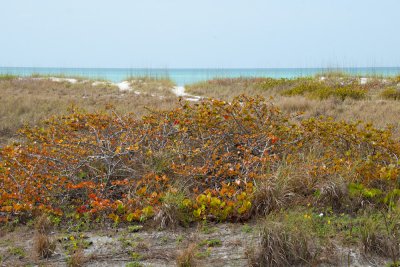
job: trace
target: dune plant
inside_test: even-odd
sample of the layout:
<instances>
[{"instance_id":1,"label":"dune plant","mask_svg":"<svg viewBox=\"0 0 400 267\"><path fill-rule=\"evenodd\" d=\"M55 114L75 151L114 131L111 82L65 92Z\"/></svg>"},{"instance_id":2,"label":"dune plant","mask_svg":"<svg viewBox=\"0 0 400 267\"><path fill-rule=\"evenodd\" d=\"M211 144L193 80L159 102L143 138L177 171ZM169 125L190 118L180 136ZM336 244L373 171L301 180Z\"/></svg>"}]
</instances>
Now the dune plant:
<instances>
[{"instance_id":1,"label":"dune plant","mask_svg":"<svg viewBox=\"0 0 400 267\"><path fill-rule=\"evenodd\" d=\"M52 117L39 127L25 127L20 132L26 141L6 146L0 151L0 210L5 216L1 220L9 220L15 217L28 218L44 212L60 216L73 213L75 217L108 218L116 223L123 222L144 221L163 212L159 218L167 218L174 214L181 214L184 221L199 220L245 220L256 214L265 214L290 203L292 196L301 195L304 199L318 197L315 193L319 187L339 175L345 179L344 184L358 183L369 189L377 188L383 193L376 199L364 198L381 206L389 205L383 200L398 187L400 145L391 135L391 130L379 130L370 125L340 122L322 118L304 120L300 123L294 123L275 106L261 97L239 96L230 103L218 100L210 99L194 104L182 102L180 107L164 111L155 111L139 120L132 114L120 115L114 111L87 113L76 110L67 115ZM283 179L287 171L281 167L293 165L298 169L296 179ZM396 203L398 196L392 193L391 204ZM177 194L184 187L184 195Z\"/></svg>"},{"instance_id":2,"label":"dune plant","mask_svg":"<svg viewBox=\"0 0 400 267\"><path fill-rule=\"evenodd\" d=\"M394 100L400 100L400 89L399 89L395 87L387 87L389 88L385 88L380 94L381 97L385 99Z\"/></svg>"},{"instance_id":3,"label":"dune plant","mask_svg":"<svg viewBox=\"0 0 400 267\"><path fill-rule=\"evenodd\" d=\"M303 95L311 98L322 99L326 99L332 97L337 98L343 101L347 98L359 100L365 98L367 94L367 90L359 85L355 84L331 84L321 81L311 80L309 81L302 82L290 88L286 89L281 92L282 95L287 96Z\"/></svg>"}]
</instances>

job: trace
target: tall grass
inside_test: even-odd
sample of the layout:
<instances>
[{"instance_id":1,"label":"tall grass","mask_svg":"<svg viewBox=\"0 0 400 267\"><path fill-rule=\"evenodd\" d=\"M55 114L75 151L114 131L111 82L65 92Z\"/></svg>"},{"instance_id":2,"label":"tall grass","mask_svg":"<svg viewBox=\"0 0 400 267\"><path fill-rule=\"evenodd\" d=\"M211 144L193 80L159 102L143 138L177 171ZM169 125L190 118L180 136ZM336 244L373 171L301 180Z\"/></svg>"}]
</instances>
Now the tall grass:
<instances>
[{"instance_id":1,"label":"tall grass","mask_svg":"<svg viewBox=\"0 0 400 267\"><path fill-rule=\"evenodd\" d=\"M105 83L94 86L89 82L72 84L67 82L56 82L46 79L33 79L29 78L17 79L13 79L14 76L6 76L8 79L0 79L0 100L2 104L0 106L0 143L4 143L15 135L17 129L26 124L33 125L52 115L64 113L72 106L89 111L95 111L99 109L103 109L107 106L112 106L120 113L134 112L138 117L148 112L147 108L153 109L158 108L164 109L176 105L176 97L168 89L172 82L167 80L160 81L154 80L148 80L144 83L132 83L133 92L122 92L114 85Z\"/></svg>"}]
</instances>

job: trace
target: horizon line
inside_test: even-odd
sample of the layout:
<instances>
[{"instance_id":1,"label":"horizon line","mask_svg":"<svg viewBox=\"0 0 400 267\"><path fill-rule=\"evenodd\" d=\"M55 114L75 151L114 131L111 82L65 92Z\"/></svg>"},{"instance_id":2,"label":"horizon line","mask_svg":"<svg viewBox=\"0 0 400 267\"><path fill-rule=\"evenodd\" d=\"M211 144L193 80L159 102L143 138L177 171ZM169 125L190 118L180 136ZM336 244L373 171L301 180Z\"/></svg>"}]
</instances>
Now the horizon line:
<instances>
[{"instance_id":1,"label":"horizon line","mask_svg":"<svg viewBox=\"0 0 400 267\"><path fill-rule=\"evenodd\" d=\"M261 70L269 70L292 69L325 69L329 70L352 69L369 69L392 68L400 68L400 65L396 66L356 66L358 67L353 66L335 67L171 67L173 68L167 67L60 67L48 66L44 67L26 66L0 66L0 68L19 68L48 69L52 68L53 69L113 69L120 70L125 69L130 70L128 69L135 70L147 70L145 69L152 70L247 70L245 69L252 70L258 69Z\"/></svg>"}]
</instances>

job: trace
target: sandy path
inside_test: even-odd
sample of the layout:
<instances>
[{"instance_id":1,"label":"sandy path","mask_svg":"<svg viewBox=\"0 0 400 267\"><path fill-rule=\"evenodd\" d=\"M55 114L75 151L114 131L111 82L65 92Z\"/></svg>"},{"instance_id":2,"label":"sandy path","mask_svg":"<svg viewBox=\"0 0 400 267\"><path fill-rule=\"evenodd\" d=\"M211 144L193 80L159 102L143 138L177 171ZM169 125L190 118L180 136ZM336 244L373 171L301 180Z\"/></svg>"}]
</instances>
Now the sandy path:
<instances>
[{"instance_id":1,"label":"sandy path","mask_svg":"<svg viewBox=\"0 0 400 267\"><path fill-rule=\"evenodd\" d=\"M184 97L186 99L184 100L193 101L198 101L203 97L192 95L191 95L185 92L185 87L183 86L177 86L173 87L172 91L176 96L180 97Z\"/></svg>"}]
</instances>

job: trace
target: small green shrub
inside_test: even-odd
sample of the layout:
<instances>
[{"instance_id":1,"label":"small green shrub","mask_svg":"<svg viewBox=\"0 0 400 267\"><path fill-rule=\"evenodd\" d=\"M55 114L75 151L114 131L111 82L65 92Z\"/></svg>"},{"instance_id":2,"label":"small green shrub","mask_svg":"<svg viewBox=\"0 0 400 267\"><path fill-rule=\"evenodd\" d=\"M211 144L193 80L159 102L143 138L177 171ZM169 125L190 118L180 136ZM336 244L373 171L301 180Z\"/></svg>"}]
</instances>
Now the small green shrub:
<instances>
[{"instance_id":1,"label":"small green shrub","mask_svg":"<svg viewBox=\"0 0 400 267\"><path fill-rule=\"evenodd\" d=\"M241 229L243 233L249 233L253 232L253 228L247 224L246 224L244 225L243 225L242 229Z\"/></svg>"},{"instance_id":2,"label":"small green shrub","mask_svg":"<svg viewBox=\"0 0 400 267\"><path fill-rule=\"evenodd\" d=\"M11 255L18 256L19 258L23 258L27 255L26 254L25 250L21 247L10 247L12 248L8 248L10 249L8 250Z\"/></svg>"},{"instance_id":3,"label":"small green shrub","mask_svg":"<svg viewBox=\"0 0 400 267\"><path fill-rule=\"evenodd\" d=\"M394 100L400 100L400 90L395 88L396 87L388 87L381 92L380 96L385 99Z\"/></svg>"},{"instance_id":4,"label":"small green shrub","mask_svg":"<svg viewBox=\"0 0 400 267\"><path fill-rule=\"evenodd\" d=\"M281 94L285 96L304 95L312 93L316 91L322 91L329 90L329 87L324 84L320 82L312 81L306 81L298 84L291 88L284 90Z\"/></svg>"},{"instance_id":5,"label":"small green shrub","mask_svg":"<svg viewBox=\"0 0 400 267\"><path fill-rule=\"evenodd\" d=\"M17 76L10 74L0 74L0 81L3 80L12 80L17 78Z\"/></svg>"},{"instance_id":6,"label":"small green shrub","mask_svg":"<svg viewBox=\"0 0 400 267\"><path fill-rule=\"evenodd\" d=\"M329 85L323 82L311 81L306 81L299 84L289 89L284 90L281 94L286 96L303 95L307 96L311 98L322 99L326 99L332 97L334 97L343 101L347 98L359 100L366 98L367 90L353 84L345 85L338 84L336 85Z\"/></svg>"},{"instance_id":7,"label":"small green shrub","mask_svg":"<svg viewBox=\"0 0 400 267\"><path fill-rule=\"evenodd\" d=\"M269 78L265 78L259 85L260 88L266 90L277 87L282 86L288 85L292 83L294 81L292 80L283 78L279 79Z\"/></svg>"},{"instance_id":8,"label":"small green shrub","mask_svg":"<svg viewBox=\"0 0 400 267\"><path fill-rule=\"evenodd\" d=\"M141 225L130 225L132 226L128 226L128 231L131 233L138 232L144 227Z\"/></svg>"},{"instance_id":9,"label":"small green shrub","mask_svg":"<svg viewBox=\"0 0 400 267\"><path fill-rule=\"evenodd\" d=\"M210 239L209 241L208 239L208 243L207 241L209 247L221 246L222 245L222 241L219 239Z\"/></svg>"},{"instance_id":10,"label":"small green shrub","mask_svg":"<svg viewBox=\"0 0 400 267\"><path fill-rule=\"evenodd\" d=\"M130 262L125 265L127 267L143 267L144 265L138 262L134 261L135 262Z\"/></svg>"},{"instance_id":11,"label":"small green shrub","mask_svg":"<svg viewBox=\"0 0 400 267\"><path fill-rule=\"evenodd\" d=\"M367 91L364 89L359 88L351 86L347 86L343 87L340 87L334 90L333 91L333 96L342 100L342 101L346 99L347 98L358 100L363 99L366 97Z\"/></svg>"},{"instance_id":12,"label":"small green shrub","mask_svg":"<svg viewBox=\"0 0 400 267\"><path fill-rule=\"evenodd\" d=\"M142 259L142 255L140 255L140 254L136 252L132 252L131 255L131 259L137 261L141 259Z\"/></svg>"},{"instance_id":13,"label":"small green shrub","mask_svg":"<svg viewBox=\"0 0 400 267\"><path fill-rule=\"evenodd\" d=\"M209 240L204 240L199 243L199 246L202 247L206 246L211 247L221 246L222 245L222 241L219 239L207 239Z\"/></svg>"},{"instance_id":14,"label":"small green shrub","mask_svg":"<svg viewBox=\"0 0 400 267\"><path fill-rule=\"evenodd\" d=\"M389 263L385 266L390 267L399 267L400 266L400 262L398 261L396 262Z\"/></svg>"}]
</instances>

